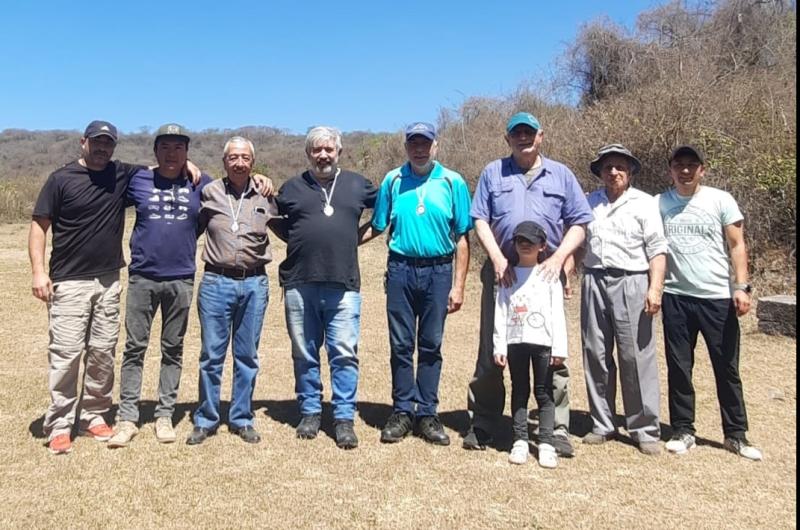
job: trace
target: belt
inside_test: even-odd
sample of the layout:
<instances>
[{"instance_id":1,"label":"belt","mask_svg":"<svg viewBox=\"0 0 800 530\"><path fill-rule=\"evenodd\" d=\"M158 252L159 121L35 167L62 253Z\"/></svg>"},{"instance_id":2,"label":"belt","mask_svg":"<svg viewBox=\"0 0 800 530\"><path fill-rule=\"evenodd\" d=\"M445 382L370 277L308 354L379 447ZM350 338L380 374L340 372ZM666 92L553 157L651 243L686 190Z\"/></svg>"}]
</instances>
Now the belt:
<instances>
[{"instance_id":1,"label":"belt","mask_svg":"<svg viewBox=\"0 0 800 530\"><path fill-rule=\"evenodd\" d=\"M452 263L453 257L452 255L433 257L429 257L419 258L406 256L390 251L389 256L389 261L398 261L407 263L414 266L419 266L421 267Z\"/></svg>"},{"instance_id":2,"label":"belt","mask_svg":"<svg viewBox=\"0 0 800 530\"><path fill-rule=\"evenodd\" d=\"M220 267L209 264L205 264L205 271L217 274L234 279L243 279L254 276L262 275L266 275L266 271L264 266L261 266L250 269Z\"/></svg>"},{"instance_id":3,"label":"belt","mask_svg":"<svg viewBox=\"0 0 800 530\"><path fill-rule=\"evenodd\" d=\"M648 271L630 271L622 269L616 268L607 268L603 269L593 268L589 268L588 271L593 274L600 275L615 277L630 276L643 274L647 274Z\"/></svg>"}]
</instances>

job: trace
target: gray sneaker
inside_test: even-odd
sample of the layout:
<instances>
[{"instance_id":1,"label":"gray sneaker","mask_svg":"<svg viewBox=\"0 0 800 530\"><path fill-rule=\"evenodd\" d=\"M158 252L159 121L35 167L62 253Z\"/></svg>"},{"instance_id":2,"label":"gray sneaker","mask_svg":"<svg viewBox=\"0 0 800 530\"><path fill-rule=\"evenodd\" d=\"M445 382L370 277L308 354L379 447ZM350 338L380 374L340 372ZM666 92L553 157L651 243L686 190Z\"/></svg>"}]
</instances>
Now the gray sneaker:
<instances>
[{"instance_id":1,"label":"gray sneaker","mask_svg":"<svg viewBox=\"0 0 800 530\"><path fill-rule=\"evenodd\" d=\"M157 441L161 443L172 443L176 441L176 433L173 427L171 418L165 416L163 417L158 417L155 422L154 428Z\"/></svg>"},{"instance_id":2,"label":"gray sneaker","mask_svg":"<svg viewBox=\"0 0 800 530\"><path fill-rule=\"evenodd\" d=\"M116 433L108 440L107 447L112 448L118 448L127 447L133 438L138 434L139 430L134 422L126 421L120 421L117 427Z\"/></svg>"}]
</instances>

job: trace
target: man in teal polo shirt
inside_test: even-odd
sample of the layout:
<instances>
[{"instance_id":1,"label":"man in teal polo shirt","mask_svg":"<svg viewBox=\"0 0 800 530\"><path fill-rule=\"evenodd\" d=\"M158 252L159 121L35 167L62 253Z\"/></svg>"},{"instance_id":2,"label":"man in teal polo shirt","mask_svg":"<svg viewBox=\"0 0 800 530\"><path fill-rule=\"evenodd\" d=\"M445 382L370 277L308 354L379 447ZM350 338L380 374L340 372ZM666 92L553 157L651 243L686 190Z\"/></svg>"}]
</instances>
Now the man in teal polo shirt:
<instances>
[{"instance_id":1,"label":"man in teal polo shirt","mask_svg":"<svg viewBox=\"0 0 800 530\"><path fill-rule=\"evenodd\" d=\"M468 233L472 226L469 190L462 176L436 162L436 131L433 125L417 121L405 129L405 147L409 162L387 173L380 189L373 215L371 237L389 228L389 252L386 278L387 312L390 335L393 411L381 433L381 442L388 443L399 442L411 431L416 419L416 432L429 443L448 446L450 440L437 416L438 392L442 361L441 349L445 319L448 313L456 312L462 306L469 255ZM417 367L415 379L413 358L415 343L418 351Z\"/></svg>"}]
</instances>

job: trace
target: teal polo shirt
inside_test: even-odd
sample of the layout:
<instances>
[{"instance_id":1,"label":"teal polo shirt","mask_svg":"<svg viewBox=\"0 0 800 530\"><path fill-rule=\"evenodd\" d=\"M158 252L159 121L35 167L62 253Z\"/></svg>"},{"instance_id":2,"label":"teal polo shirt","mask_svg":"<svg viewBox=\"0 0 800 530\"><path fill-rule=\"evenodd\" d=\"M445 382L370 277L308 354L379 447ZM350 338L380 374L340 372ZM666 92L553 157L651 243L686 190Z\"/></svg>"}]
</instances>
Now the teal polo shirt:
<instances>
[{"instance_id":1,"label":"teal polo shirt","mask_svg":"<svg viewBox=\"0 0 800 530\"><path fill-rule=\"evenodd\" d=\"M470 215L470 194L465 181L461 175L444 167L435 161L433 168L427 177L416 177L408 163L387 173L381 185L373 214L372 225L375 230L382 232L391 227L388 244L390 250L401 255L417 258L426 258L452 255L455 250L455 241L472 228L472 219Z\"/></svg>"}]
</instances>

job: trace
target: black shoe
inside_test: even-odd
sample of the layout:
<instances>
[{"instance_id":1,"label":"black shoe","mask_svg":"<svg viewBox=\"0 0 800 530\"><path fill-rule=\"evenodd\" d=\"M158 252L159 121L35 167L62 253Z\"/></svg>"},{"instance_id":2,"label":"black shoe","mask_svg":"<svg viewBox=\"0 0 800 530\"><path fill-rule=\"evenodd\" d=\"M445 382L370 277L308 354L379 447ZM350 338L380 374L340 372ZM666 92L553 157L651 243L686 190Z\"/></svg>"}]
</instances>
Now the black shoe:
<instances>
[{"instance_id":1,"label":"black shoe","mask_svg":"<svg viewBox=\"0 0 800 530\"><path fill-rule=\"evenodd\" d=\"M313 439L317 437L321 424L321 414L311 414L307 415L303 415L299 423L296 428L296 437L302 439Z\"/></svg>"},{"instance_id":2,"label":"black shoe","mask_svg":"<svg viewBox=\"0 0 800 530\"><path fill-rule=\"evenodd\" d=\"M566 457L573 457L575 453L574 447L572 445L570 439L569 434L562 431L556 431L553 436L552 440L552 444L559 456Z\"/></svg>"},{"instance_id":3,"label":"black shoe","mask_svg":"<svg viewBox=\"0 0 800 530\"><path fill-rule=\"evenodd\" d=\"M336 420L334 423L335 436L337 447L344 449L355 449L358 445L358 439L354 431L353 426L354 425L352 420Z\"/></svg>"},{"instance_id":4,"label":"black shoe","mask_svg":"<svg viewBox=\"0 0 800 530\"><path fill-rule=\"evenodd\" d=\"M247 443L253 444L258 443L262 440L259 434L252 425L247 425L240 428L236 428L232 427L229 429L232 434L238 435L241 439Z\"/></svg>"},{"instance_id":5,"label":"black shoe","mask_svg":"<svg viewBox=\"0 0 800 530\"><path fill-rule=\"evenodd\" d=\"M477 427L471 427L462 440L462 448L469 450L485 450L493 441L492 436L488 433Z\"/></svg>"},{"instance_id":6,"label":"black shoe","mask_svg":"<svg viewBox=\"0 0 800 530\"><path fill-rule=\"evenodd\" d=\"M384 443L395 443L401 441L412 429L412 421L409 414L402 412L394 412L389 418L381 432L380 441Z\"/></svg>"},{"instance_id":7,"label":"black shoe","mask_svg":"<svg viewBox=\"0 0 800 530\"><path fill-rule=\"evenodd\" d=\"M198 445L203 443L209 436L213 434L212 430L201 427L195 426L189 436L187 437L186 442L187 445Z\"/></svg>"},{"instance_id":8,"label":"black shoe","mask_svg":"<svg viewBox=\"0 0 800 530\"><path fill-rule=\"evenodd\" d=\"M450 438L445 432L440 420L439 420L438 416L425 416L418 419L417 426L417 432L427 442L437 445L446 446L450 444Z\"/></svg>"}]
</instances>

